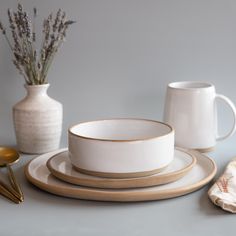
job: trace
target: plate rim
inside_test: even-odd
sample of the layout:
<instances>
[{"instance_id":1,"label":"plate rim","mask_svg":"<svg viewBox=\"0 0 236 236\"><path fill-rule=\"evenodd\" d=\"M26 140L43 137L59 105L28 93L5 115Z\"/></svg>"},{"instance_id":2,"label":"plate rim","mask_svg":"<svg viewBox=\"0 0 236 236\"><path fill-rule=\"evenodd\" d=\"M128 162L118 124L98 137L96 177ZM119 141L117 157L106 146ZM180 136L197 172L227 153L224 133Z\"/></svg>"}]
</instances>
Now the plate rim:
<instances>
[{"instance_id":1,"label":"plate rim","mask_svg":"<svg viewBox=\"0 0 236 236\"><path fill-rule=\"evenodd\" d=\"M132 191L127 193L126 191L121 192L117 192L113 190L104 190L86 187L81 187L80 189L72 188L68 193L68 189L62 186L59 190L55 186L44 183L33 177L29 173L29 169L30 163L32 163L36 158L30 161L26 165L24 170L27 180L39 188L47 192L61 196L80 199L87 200L103 201L118 202L128 202L149 201L167 199L181 196L195 191L199 189L211 181L214 177L216 173L217 169L216 163L209 157L201 153L198 153L203 157L208 159L211 164L211 171L208 176L195 183L178 188L160 190L149 192L151 191L145 192L138 192L139 189L137 187L137 191ZM75 185L65 183L69 185L73 186ZM42 156L41 154L38 158Z\"/></svg>"},{"instance_id":2,"label":"plate rim","mask_svg":"<svg viewBox=\"0 0 236 236\"><path fill-rule=\"evenodd\" d=\"M100 188L114 189L129 188L138 188L155 186L170 183L178 180L188 173L195 165L197 161L196 157L192 153L187 150L179 148L175 148L175 150L179 151L188 155L189 159L191 156L191 162L183 168L169 173L157 175L152 175L140 177L132 178L109 178L93 176L97 178L93 180L89 179L80 179L74 176L69 176L53 168L51 163L54 158L64 152L68 152L68 150L65 150L54 155L47 160L46 165L50 172L57 178L63 181L67 182L71 184L89 187ZM86 174L80 173L82 174L86 176Z\"/></svg>"}]
</instances>

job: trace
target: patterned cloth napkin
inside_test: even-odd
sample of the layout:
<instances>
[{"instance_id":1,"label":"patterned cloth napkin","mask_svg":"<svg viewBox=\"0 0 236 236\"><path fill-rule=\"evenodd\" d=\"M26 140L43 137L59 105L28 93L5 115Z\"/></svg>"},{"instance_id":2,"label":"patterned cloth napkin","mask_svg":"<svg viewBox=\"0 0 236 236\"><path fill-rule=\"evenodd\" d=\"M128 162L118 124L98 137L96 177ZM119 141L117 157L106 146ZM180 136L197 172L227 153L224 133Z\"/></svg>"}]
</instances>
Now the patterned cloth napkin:
<instances>
[{"instance_id":1,"label":"patterned cloth napkin","mask_svg":"<svg viewBox=\"0 0 236 236\"><path fill-rule=\"evenodd\" d=\"M223 174L210 189L208 192L208 194L212 202L223 209L230 212L235 213L236 213L236 158L235 158L228 164L224 173Z\"/></svg>"}]
</instances>

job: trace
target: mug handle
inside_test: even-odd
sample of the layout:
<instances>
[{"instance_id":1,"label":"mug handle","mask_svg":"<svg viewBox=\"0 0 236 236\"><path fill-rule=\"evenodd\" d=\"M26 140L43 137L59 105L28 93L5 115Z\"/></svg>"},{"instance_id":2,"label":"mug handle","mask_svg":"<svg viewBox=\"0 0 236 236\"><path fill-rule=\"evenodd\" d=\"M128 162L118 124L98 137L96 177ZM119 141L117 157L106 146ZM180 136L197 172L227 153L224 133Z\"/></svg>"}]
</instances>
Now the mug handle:
<instances>
[{"instance_id":1,"label":"mug handle","mask_svg":"<svg viewBox=\"0 0 236 236\"><path fill-rule=\"evenodd\" d=\"M232 111L233 115L233 126L228 134L220 136L217 136L216 139L218 141L220 141L232 136L235 133L236 129L236 109L234 104L230 99L225 96L220 94L216 94L216 99L220 99L226 103L228 104Z\"/></svg>"}]
</instances>

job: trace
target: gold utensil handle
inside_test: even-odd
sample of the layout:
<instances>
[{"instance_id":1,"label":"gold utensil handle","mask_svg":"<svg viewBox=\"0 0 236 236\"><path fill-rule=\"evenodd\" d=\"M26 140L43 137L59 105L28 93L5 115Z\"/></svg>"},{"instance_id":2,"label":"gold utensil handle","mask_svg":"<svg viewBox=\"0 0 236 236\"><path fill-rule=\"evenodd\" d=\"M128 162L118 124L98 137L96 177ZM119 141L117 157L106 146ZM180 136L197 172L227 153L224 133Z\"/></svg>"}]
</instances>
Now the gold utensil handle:
<instances>
[{"instance_id":1,"label":"gold utensil handle","mask_svg":"<svg viewBox=\"0 0 236 236\"><path fill-rule=\"evenodd\" d=\"M0 194L7 198L11 200L15 203L19 204L21 201L10 192L1 185L0 186Z\"/></svg>"},{"instance_id":2,"label":"gold utensil handle","mask_svg":"<svg viewBox=\"0 0 236 236\"><path fill-rule=\"evenodd\" d=\"M24 199L24 196L22 191L19 185L16 180L15 176L10 165L7 164L8 175L12 186L16 191L19 195L21 201L25 200Z\"/></svg>"},{"instance_id":3,"label":"gold utensil handle","mask_svg":"<svg viewBox=\"0 0 236 236\"><path fill-rule=\"evenodd\" d=\"M22 201L21 198L20 194L13 188L12 188L7 185L2 181L0 179L0 186L1 184L4 189L5 187L5 190L12 194L21 201Z\"/></svg>"}]
</instances>

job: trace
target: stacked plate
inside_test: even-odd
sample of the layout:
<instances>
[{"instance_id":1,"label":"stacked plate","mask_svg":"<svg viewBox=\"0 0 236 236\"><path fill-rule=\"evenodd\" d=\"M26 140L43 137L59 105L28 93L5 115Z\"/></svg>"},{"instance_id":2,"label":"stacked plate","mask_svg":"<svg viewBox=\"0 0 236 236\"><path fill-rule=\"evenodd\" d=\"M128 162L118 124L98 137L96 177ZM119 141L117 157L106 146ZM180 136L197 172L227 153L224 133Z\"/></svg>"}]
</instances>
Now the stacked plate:
<instances>
[{"instance_id":1,"label":"stacked plate","mask_svg":"<svg viewBox=\"0 0 236 236\"><path fill-rule=\"evenodd\" d=\"M105 120L82 123L69 129L69 148L60 150L42 155L34 159L26 166L25 173L29 181L38 187L51 193L63 196L83 199L105 201L143 201L165 199L180 196L194 191L200 188L209 182L215 176L216 168L214 161L198 152L174 148L174 132L172 128L166 124L156 121L137 119L113 119L109 120Z\"/></svg>"}]
</instances>

